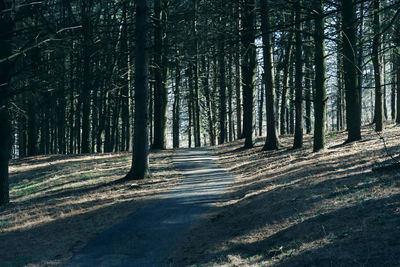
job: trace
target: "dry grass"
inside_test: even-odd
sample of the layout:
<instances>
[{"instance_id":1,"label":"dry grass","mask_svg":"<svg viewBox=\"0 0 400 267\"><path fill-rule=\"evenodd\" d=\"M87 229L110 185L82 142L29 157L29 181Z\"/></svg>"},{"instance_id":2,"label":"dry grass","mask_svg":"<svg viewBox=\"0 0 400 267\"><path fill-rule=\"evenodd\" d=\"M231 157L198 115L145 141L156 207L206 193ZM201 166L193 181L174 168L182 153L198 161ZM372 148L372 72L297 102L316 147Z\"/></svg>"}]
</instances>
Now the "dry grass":
<instances>
[{"instance_id":1,"label":"dry grass","mask_svg":"<svg viewBox=\"0 0 400 267\"><path fill-rule=\"evenodd\" d=\"M150 200L156 198L158 193L176 185L181 177L173 168L171 159L172 151L155 151L150 156L150 163L152 174L151 178L135 182L139 186L131 187L132 182L116 182L126 174L131 164L131 155L127 153L69 156L59 155L34 157L21 160L12 161L10 167L11 203L5 207L0 208L0 266L37 266L60 265L66 262L74 253L80 249L94 236L122 219L139 207L144 205Z\"/></svg>"},{"instance_id":2,"label":"dry grass","mask_svg":"<svg viewBox=\"0 0 400 267\"><path fill-rule=\"evenodd\" d=\"M215 152L219 157L219 164L237 176L237 181L224 198L214 209L214 216L205 219L190 232L189 236L175 254L173 260L176 265L233 266L400 266L400 179L400 169L388 168L373 172L373 168L393 163L380 138L369 128L363 128L363 140L352 144L342 145L346 137L346 132L331 133L327 138L329 148L322 152L312 154L312 136L306 136L304 149L291 150L292 137L287 136L282 138L283 147L280 151L262 152L263 138L258 138L254 149L244 150L242 141L219 146ZM398 158L400 151L400 129L394 125L388 125L383 134L388 152Z\"/></svg>"}]
</instances>

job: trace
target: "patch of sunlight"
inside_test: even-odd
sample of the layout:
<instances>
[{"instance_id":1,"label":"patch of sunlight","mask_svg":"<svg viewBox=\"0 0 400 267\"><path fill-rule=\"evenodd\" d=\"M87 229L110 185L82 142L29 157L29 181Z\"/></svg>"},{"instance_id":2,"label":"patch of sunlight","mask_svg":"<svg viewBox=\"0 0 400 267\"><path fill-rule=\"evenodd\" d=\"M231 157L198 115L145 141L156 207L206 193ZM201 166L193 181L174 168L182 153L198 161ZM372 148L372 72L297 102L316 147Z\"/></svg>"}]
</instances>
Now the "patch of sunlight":
<instances>
[{"instance_id":1,"label":"patch of sunlight","mask_svg":"<svg viewBox=\"0 0 400 267\"><path fill-rule=\"evenodd\" d=\"M20 184L16 186L11 188L10 193L11 194L15 195L16 197L20 197L29 195L33 193L37 193L38 192L43 191L43 187L44 183L42 182L37 182L39 183Z\"/></svg>"},{"instance_id":2,"label":"patch of sunlight","mask_svg":"<svg viewBox=\"0 0 400 267\"><path fill-rule=\"evenodd\" d=\"M71 206L70 208L56 213L54 212L54 208L34 213L24 212L26 213L21 213L14 219L18 224L9 223L1 232L5 232L22 231L28 229L40 227L49 223L54 222L61 219L67 219L72 218L76 216L91 212L95 212L102 209L107 208L115 204L116 202L121 203L131 201L128 199L125 200L121 199L117 201L111 197L109 200L99 204L94 204L88 207L82 207L78 205L85 205L85 203L95 203L95 199L88 199L86 198L82 201L77 201L74 203L69 203L64 206L64 208Z\"/></svg>"},{"instance_id":3,"label":"patch of sunlight","mask_svg":"<svg viewBox=\"0 0 400 267\"><path fill-rule=\"evenodd\" d=\"M91 160L101 159L114 158L120 158L122 154L104 154L102 155L90 155L73 158L69 158L56 160L49 162L40 163L32 164L27 163L19 166L18 165L14 166L15 165L10 164L9 169L10 174L14 173L15 172L25 172L31 170L38 169L36 168L48 167L54 165L66 163L79 162ZM48 159L51 160L51 158ZM130 157L125 157L128 158Z\"/></svg>"}]
</instances>

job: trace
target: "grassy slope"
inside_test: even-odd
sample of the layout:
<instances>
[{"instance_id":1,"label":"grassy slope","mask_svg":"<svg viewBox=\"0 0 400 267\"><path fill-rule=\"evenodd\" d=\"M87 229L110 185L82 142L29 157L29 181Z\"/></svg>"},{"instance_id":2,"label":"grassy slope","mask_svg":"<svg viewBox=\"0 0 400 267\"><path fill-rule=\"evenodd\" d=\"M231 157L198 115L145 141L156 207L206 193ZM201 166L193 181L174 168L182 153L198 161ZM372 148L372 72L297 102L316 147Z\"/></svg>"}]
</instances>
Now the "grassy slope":
<instances>
[{"instance_id":1,"label":"grassy slope","mask_svg":"<svg viewBox=\"0 0 400 267\"><path fill-rule=\"evenodd\" d=\"M305 136L305 149L291 150L292 137L282 137L284 148L278 151L261 152L264 139L259 137L254 149L242 150L243 142L241 141L219 146L215 153L219 156L220 165L237 175L237 181L221 202L214 207L214 216L205 219L193 229L171 260L178 265L182 265L267 266L400 266L400 169L387 169L383 171L372 171L372 168L393 162L385 150L381 139L371 129L363 128L363 141L341 146L346 137L345 132L329 135L328 140L328 149L319 153L312 153L312 136ZM389 152L398 157L400 150L400 128L389 124L383 134Z\"/></svg>"},{"instance_id":2,"label":"grassy slope","mask_svg":"<svg viewBox=\"0 0 400 267\"><path fill-rule=\"evenodd\" d=\"M160 151L150 154L150 162L152 178L141 181L135 181L139 186L131 187L132 182L112 183L125 175L129 169L131 162L131 155L127 153L68 156L64 155L41 156L12 161L10 166L11 202L8 206L0 208L0 266L36 266L59 265L63 263L86 244L88 240L100 232L121 220L136 209L157 196L157 193L172 187L179 182L181 176L173 169L171 159L172 151Z\"/></svg>"}]
</instances>

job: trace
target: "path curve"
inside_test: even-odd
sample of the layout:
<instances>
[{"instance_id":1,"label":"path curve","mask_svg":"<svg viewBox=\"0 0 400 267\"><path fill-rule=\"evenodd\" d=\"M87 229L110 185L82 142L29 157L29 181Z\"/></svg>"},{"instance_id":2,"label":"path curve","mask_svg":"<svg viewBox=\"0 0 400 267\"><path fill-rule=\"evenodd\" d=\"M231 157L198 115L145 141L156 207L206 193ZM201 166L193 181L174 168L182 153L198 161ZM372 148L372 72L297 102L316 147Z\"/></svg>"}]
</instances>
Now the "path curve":
<instances>
[{"instance_id":1,"label":"path curve","mask_svg":"<svg viewBox=\"0 0 400 267\"><path fill-rule=\"evenodd\" d=\"M216 165L215 157L210 154L209 148L197 148L195 149L182 149L175 152L173 161L177 168L181 170L184 175L184 179L182 183L173 189L160 194L155 201L137 210L121 222L115 225L90 241L85 248L74 256L67 266L161 266L166 265L166 261L184 235L197 220L208 211L211 205L217 201L234 180L233 176Z\"/></svg>"}]
</instances>

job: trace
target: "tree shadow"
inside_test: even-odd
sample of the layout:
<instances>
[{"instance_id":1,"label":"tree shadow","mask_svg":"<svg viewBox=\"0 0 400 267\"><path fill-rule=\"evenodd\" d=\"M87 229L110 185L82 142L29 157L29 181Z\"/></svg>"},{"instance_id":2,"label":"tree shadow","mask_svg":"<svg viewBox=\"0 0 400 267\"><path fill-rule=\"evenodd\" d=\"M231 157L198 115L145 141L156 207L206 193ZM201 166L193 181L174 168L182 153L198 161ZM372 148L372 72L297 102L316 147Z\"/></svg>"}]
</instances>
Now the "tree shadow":
<instances>
[{"instance_id":1,"label":"tree shadow","mask_svg":"<svg viewBox=\"0 0 400 267\"><path fill-rule=\"evenodd\" d=\"M246 264L252 266L276 265L281 266L394 266L400 264L396 256L400 254L400 194L394 194L399 186L399 181L393 171L383 171L378 175L371 170L376 163L374 158L382 157L384 147L372 147L367 143L365 150L354 150L351 146L332 149L317 153L310 153L310 141L303 150L297 151L297 155L291 155L294 151L273 151L254 155L254 151L237 151L234 146L223 150L224 153L215 153L221 156L220 164L235 172L246 174L234 186L226 201L214 208L212 217L205 219L193 229L171 258L172 265L183 266L194 264ZM388 150L398 154L399 146L391 146ZM384 196L386 189L392 192L390 197ZM371 142L376 140L366 137ZM235 262L237 258L243 260ZM237 154L232 156L229 152Z\"/></svg>"}]
</instances>

